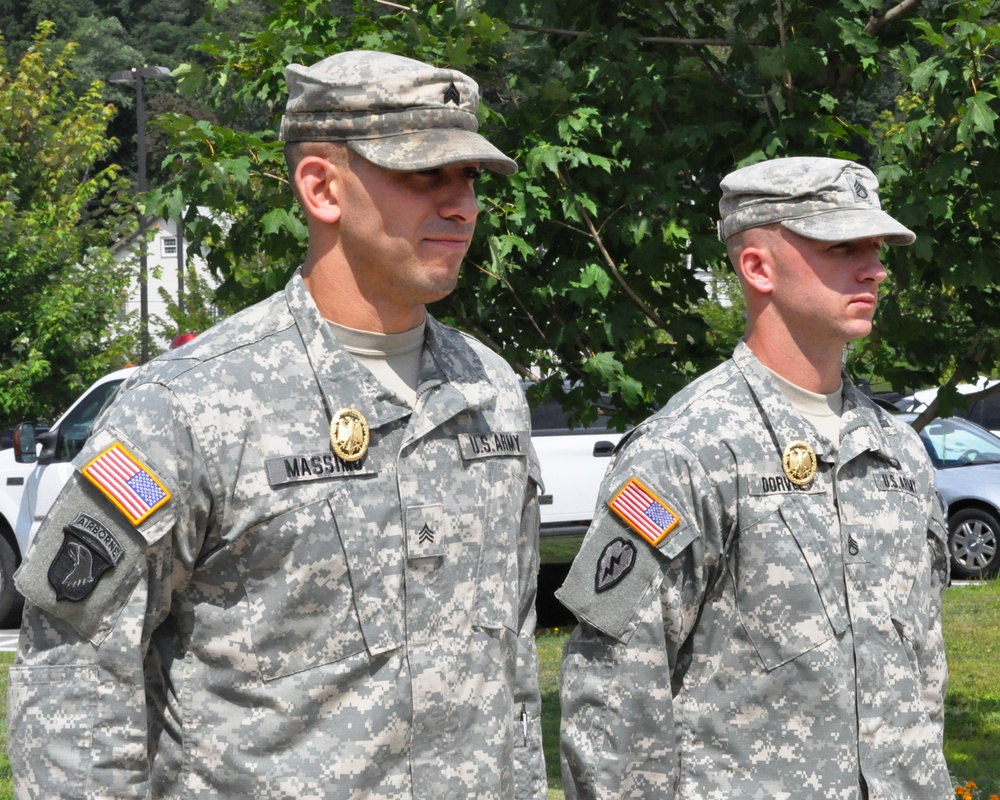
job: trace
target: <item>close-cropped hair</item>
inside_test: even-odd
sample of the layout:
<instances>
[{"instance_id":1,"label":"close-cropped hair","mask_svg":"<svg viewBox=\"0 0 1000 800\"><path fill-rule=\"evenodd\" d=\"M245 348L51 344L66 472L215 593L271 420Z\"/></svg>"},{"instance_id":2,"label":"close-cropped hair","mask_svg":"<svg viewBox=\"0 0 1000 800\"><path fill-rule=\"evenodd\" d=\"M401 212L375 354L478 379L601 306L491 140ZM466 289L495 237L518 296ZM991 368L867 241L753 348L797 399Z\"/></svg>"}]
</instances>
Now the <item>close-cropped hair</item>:
<instances>
[{"instance_id":1,"label":"close-cropped hair","mask_svg":"<svg viewBox=\"0 0 1000 800\"><path fill-rule=\"evenodd\" d=\"M768 225L747 228L736 233L729 237L725 243L727 254L732 265L739 272L738 267L741 254L746 247L758 246L770 240L780 228L780 223L773 223Z\"/></svg>"},{"instance_id":2,"label":"close-cropped hair","mask_svg":"<svg viewBox=\"0 0 1000 800\"><path fill-rule=\"evenodd\" d=\"M284 147L284 152L290 185L295 196L301 202L295 183L295 173L302 160L308 156L315 156L326 160L335 165L344 166L348 165L349 151L346 142L287 142Z\"/></svg>"}]
</instances>

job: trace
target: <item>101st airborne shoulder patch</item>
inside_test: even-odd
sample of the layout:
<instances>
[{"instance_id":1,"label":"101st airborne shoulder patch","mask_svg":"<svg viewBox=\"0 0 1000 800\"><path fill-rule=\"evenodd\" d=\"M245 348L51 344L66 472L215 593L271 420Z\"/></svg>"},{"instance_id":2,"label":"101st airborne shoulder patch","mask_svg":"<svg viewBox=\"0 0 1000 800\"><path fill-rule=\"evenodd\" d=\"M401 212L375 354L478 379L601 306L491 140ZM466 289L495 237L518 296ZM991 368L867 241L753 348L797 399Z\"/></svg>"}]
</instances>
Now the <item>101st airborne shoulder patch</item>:
<instances>
[{"instance_id":1,"label":"101st airborne shoulder patch","mask_svg":"<svg viewBox=\"0 0 1000 800\"><path fill-rule=\"evenodd\" d=\"M662 500L637 479L633 476L609 502L609 508L646 541L654 547L658 546L680 522L680 516Z\"/></svg>"},{"instance_id":2,"label":"101st airborne shoulder patch","mask_svg":"<svg viewBox=\"0 0 1000 800\"><path fill-rule=\"evenodd\" d=\"M48 579L59 601L79 602L90 594L106 571L115 567L122 559L124 548L119 538L99 520L81 511L73 522L64 527L64 540L49 568Z\"/></svg>"},{"instance_id":3,"label":"101st airborne shoulder patch","mask_svg":"<svg viewBox=\"0 0 1000 800\"><path fill-rule=\"evenodd\" d=\"M171 494L162 481L117 441L98 455L82 468L81 473L120 510L133 525L138 525L171 499Z\"/></svg>"}]
</instances>

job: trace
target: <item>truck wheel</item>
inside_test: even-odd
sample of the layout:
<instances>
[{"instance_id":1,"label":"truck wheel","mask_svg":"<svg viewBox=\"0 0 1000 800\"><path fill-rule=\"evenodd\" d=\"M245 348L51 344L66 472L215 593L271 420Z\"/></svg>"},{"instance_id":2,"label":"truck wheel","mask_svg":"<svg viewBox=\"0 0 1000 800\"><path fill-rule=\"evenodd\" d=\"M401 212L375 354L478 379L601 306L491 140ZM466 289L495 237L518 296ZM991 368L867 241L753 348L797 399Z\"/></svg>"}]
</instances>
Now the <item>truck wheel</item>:
<instances>
[{"instance_id":1,"label":"truck wheel","mask_svg":"<svg viewBox=\"0 0 1000 800\"><path fill-rule=\"evenodd\" d=\"M23 606L23 598L15 588L13 578L16 567L16 556L8 540L0 535L0 628L7 629L20 627L21 613Z\"/></svg>"}]
</instances>

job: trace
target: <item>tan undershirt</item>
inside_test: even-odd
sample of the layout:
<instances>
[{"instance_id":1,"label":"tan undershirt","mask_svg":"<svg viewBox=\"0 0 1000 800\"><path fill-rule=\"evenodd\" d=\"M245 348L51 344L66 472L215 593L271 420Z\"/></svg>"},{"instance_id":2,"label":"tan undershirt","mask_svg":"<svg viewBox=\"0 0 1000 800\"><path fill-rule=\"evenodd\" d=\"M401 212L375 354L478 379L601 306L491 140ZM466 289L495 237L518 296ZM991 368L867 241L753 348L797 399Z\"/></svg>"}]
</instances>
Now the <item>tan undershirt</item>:
<instances>
[{"instance_id":1,"label":"tan undershirt","mask_svg":"<svg viewBox=\"0 0 1000 800\"><path fill-rule=\"evenodd\" d=\"M843 382L833 393L825 394L810 392L792 383L783 377L768 369L780 386L794 408L816 427L819 432L833 444L835 448L839 447L839 440L842 421L843 402Z\"/></svg>"},{"instance_id":2,"label":"tan undershirt","mask_svg":"<svg viewBox=\"0 0 1000 800\"><path fill-rule=\"evenodd\" d=\"M398 334L389 334L353 329L328 321L331 330L343 347L383 385L412 408L416 402L416 392L425 334L426 321L417 327Z\"/></svg>"}]
</instances>

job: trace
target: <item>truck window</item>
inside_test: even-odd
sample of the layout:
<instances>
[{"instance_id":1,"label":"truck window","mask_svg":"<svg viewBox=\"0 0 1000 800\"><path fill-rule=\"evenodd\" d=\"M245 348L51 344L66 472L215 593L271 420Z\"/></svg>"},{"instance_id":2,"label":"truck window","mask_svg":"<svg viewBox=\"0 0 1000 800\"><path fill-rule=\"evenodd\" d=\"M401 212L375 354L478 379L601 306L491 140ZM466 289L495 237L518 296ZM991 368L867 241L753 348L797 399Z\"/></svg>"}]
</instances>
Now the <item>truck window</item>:
<instances>
[{"instance_id":1,"label":"truck window","mask_svg":"<svg viewBox=\"0 0 1000 800\"><path fill-rule=\"evenodd\" d=\"M76 406L59 425L56 461L70 461L79 453L89 436L95 421L100 412L115 394L122 381L110 381L97 387Z\"/></svg>"}]
</instances>

